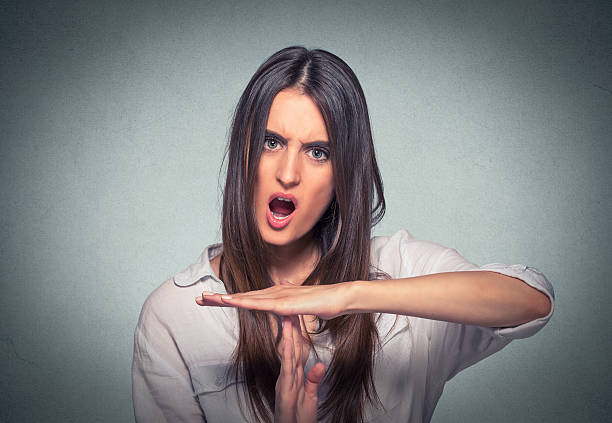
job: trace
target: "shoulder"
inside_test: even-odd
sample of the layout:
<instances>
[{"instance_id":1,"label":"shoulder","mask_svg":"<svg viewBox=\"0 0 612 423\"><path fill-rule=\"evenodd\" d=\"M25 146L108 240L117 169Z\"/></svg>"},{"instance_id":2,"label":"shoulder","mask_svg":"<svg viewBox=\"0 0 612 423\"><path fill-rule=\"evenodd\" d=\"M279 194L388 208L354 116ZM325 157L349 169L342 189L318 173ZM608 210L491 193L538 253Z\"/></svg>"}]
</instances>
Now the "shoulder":
<instances>
[{"instance_id":1,"label":"shoulder","mask_svg":"<svg viewBox=\"0 0 612 423\"><path fill-rule=\"evenodd\" d=\"M169 310L174 310L178 307L183 306L187 300L188 292L194 291L195 284L187 287L177 286L173 277L168 279L151 291L144 303L142 308L143 312L159 314L165 314Z\"/></svg>"},{"instance_id":2,"label":"shoulder","mask_svg":"<svg viewBox=\"0 0 612 423\"><path fill-rule=\"evenodd\" d=\"M209 280L199 281L188 286L179 286L171 277L152 291L143 304L138 323L135 330L135 350L142 354L146 352L155 360L167 360L167 356L180 356L188 368L207 362L227 360L233 350L237 336L237 312L234 308L203 307L196 304L195 297L201 295L201 291L212 291L218 287ZM205 341L215 339L214 344Z\"/></svg>"},{"instance_id":3,"label":"shoulder","mask_svg":"<svg viewBox=\"0 0 612 423\"><path fill-rule=\"evenodd\" d=\"M190 315L198 311L194 299L197 294L199 289L195 284L188 287L181 287L176 285L173 278L170 278L153 290L147 297L142 307L138 324L138 328L145 331L157 330L162 327L168 330L176 326L180 326L181 322L186 319L190 319Z\"/></svg>"},{"instance_id":4,"label":"shoulder","mask_svg":"<svg viewBox=\"0 0 612 423\"><path fill-rule=\"evenodd\" d=\"M209 322L211 318L218 317L218 310L207 307L198 306L195 302L195 297L201 295L202 291L209 291L225 293L224 284L213 275L210 265L208 253L212 246L206 248L197 260L182 271L162 283L149 294L143 304L138 323L137 329L147 332L162 329L172 334L187 326L198 325Z\"/></svg>"},{"instance_id":5,"label":"shoulder","mask_svg":"<svg viewBox=\"0 0 612 423\"><path fill-rule=\"evenodd\" d=\"M373 237L370 245L371 265L389 274L392 278L416 276L445 271L464 269L476 267L458 254L455 250L430 241L416 239L406 230L400 230L391 236L381 236Z\"/></svg>"}]
</instances>

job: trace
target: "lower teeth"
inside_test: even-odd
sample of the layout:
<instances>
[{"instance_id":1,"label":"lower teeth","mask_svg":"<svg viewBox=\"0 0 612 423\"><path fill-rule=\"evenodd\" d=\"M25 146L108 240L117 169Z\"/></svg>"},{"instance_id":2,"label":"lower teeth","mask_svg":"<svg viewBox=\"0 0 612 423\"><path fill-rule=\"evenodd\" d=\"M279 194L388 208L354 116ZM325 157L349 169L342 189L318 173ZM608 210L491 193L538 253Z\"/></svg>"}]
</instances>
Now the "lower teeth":
<instances>
[{"instance_id":1,"label":"lower teeth","mask_svg":"<svg viewBox=\"0 0 612 423\"><path fill-rule=\"evenodd\" d=\"M289 216L287 215L282 215L272 212L272 216L273 215L275 219L282 220L287 218Z\"/></svg>"}]
</instances>

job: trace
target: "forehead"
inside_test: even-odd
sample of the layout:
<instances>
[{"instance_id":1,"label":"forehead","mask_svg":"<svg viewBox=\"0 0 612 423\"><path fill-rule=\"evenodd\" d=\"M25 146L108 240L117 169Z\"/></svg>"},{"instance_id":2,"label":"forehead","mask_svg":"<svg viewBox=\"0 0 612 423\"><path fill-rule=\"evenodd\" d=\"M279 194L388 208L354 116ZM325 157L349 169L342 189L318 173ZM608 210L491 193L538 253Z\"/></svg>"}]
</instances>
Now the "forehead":
<instances>
[{"instance_id":1,"label":"forehead","mask_svg":"<svg viewBox=\"0 0 612 423\"><path fill-rule=\"evenodd\" d=\"M314 141L327 141L328 137L324 121L321 112L317 106L309 96L294 89L287 89L279 92L275 97L272 103L269 114L266 128L279 134L289 140L295 140L303 142Z\"/></svg>"}]
</instances>

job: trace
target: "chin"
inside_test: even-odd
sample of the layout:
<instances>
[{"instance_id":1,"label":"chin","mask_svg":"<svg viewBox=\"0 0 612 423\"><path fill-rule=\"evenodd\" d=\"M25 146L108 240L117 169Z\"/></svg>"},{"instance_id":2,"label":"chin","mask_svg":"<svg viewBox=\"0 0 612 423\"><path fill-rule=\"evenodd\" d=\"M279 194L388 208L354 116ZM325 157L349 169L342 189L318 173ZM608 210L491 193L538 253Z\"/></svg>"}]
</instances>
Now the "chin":
<instances>
[{"instance_id":1,"label":"chin","mask_svg":"<svg viewBox=\"0 0 612 423\"><path fill-rule=\"evenodd\" d=\"M269 245L278 247L287 246L298 242L303 239L307 236L309 232L302 234L297 234L292 231L286 231L290 228L285 228L284 230L278 231L275 230L266 226L263 230L260 228L260 233L262 238L265 243Z\"/></svg>"},{"instance_id":2,"label":"chin","mask_svg":"<svg viewBox=\"0 0 612 423\"><path fill-rule=\"evenodd\" d=\"M262 234L262 238L267 244L275 246L283 246L288 245L296 241L297 239L290 235L281 234L277 233L271 233L267 232L269 233Z\"/></svg>"}]
</instances>

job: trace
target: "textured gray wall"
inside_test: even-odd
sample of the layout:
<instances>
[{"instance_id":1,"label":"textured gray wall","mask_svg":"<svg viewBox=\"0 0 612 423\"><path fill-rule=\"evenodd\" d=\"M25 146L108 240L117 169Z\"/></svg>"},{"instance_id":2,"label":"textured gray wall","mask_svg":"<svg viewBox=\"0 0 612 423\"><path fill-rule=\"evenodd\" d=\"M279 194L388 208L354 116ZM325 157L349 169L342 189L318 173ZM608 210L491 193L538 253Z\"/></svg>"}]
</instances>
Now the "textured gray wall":
<instances>
[{"instance_id":1,"label":"textured gray wall","mask_svg":"<svg viewBox=\"0 0 612 423\"><path fill-rule=\"evenodd\" d=\"M532 339L517 342L450 381L433 419L437 422L603 422L611 412L610 322L611 222L612 9L606 2L399 2L376 5L366 2L250 5L246 2L40 2L13 1L1 5L1 225L0 422L131 422L130 373L133 330L144 298L156 285L191 262L205 245L219 239L219 205L218 174L232 108L253 71L269 54L292 43L328 49L344 58L359 76L369 101L376 146L386 188L388 214L375 233L388 235L403 227L418 237L454 247L477 264L495 261L530 264L545 272L557 290L557 311L550 324Z\"/></svg>"}]
</instances>

